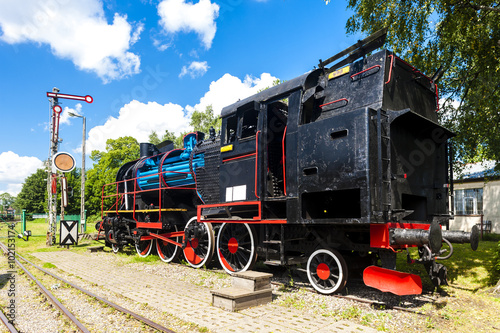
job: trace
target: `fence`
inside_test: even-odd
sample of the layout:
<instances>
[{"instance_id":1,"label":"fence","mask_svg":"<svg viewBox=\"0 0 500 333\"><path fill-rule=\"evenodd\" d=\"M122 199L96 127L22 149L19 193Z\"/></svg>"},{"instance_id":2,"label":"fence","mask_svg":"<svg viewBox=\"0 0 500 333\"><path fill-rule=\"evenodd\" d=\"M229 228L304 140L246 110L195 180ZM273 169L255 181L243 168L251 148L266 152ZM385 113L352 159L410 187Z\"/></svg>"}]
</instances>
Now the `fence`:
<instances>
[{"instance_id":1,"label":"fence","mask_svg":"<svg viewBox=\"0 0 500 333\"><path fill-rule=\"evenodd\" d=\"M78 221L78 230L79 230L85 233L87 224L86 221L86 213L87 212L85 209L84 218L82 220L80 214L76 214L72 215L68 214L65 214L64 219L65 220L74 220ZM28 218L37 219L42 218L46 218L49 216L45 213L36 213L28 214L27 215L26 210L23 210L21 216L22 228L22 232L23 234L26 229L26 221ZM56 219L58 223L61 219L59 214L56 218Z\"/></svg>"}]
</instances>

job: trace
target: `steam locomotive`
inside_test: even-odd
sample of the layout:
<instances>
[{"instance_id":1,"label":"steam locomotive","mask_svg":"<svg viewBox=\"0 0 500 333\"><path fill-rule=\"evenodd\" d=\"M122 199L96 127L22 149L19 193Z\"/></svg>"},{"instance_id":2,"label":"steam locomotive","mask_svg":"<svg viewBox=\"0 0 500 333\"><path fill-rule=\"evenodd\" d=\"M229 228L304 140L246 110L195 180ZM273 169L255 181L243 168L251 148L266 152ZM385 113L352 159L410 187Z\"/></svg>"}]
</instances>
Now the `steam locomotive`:
<instances>
[{"instance_id":1,"label":"steam locomotive","mask_svg":"<svg viewBox=\"0 0 500 333\"><path fill-rule=\"evenodd\" d=\"M182 253L186 262L195 268L208 265L216 254L221 267L230 274L251 269L258 258L268 265L293 266L306 272L310 283L320 293L329 294L341 291L346 284L350 270L362 269L364 282L370 286L400 295L421 293L421 277L396 271L396 255L410 247L419 247L419 257L413 261L422 263L436 286L446 283L446 267L436 261L452 256L441 247L444 242L452 253L452 243L470 243L474 251L478 245L478 231L464 232L443 230L451 217L449 210L452 163L447 140L455 135L437 123L438 89L434 81L389 51L384 50L368 55L383 44L386 34L382 32L369 37L326 61L320 61L317 69L246 98L224 108L221 113L222 123L220 134L195 132L185 135L183 149L175 149L170 141L157 145L143 142L140 146L140 159L124 164L117 173L116 182L103 187L103 219L95 227L105 234L106 242L115 252L127 245L135 246L139 256L147 256L155 249L162 261L171 262Z\"/></svg>"}]
</instances>

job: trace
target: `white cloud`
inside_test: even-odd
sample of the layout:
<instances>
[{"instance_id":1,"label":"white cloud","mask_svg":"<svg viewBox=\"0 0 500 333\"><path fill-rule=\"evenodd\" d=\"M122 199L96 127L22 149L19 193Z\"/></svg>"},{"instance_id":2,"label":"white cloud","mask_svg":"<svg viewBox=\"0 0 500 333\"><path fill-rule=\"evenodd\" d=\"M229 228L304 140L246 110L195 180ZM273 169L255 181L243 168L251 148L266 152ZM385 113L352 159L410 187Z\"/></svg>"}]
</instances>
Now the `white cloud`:
<instances>
[{"instance_id":1,"label":"white cloud","mask_svg":"<svg viewBox=\"0 0 500 333\"><path fill-rule=\"evenodd\" d=\"M140 142L148 142L148 138L152 131L162 134L167 130L178 134L189 129L189 119L185 117L183 108L179 105L170 103L163 105L154 102L150 102L146 104L133 100L120 109L118 118L112 117L108 118L104 125L94 127L89 131L86 149L89 153L93 150L105 151L106 139L115 139L125 136L133 136Z\"/></svg>"},{"instance_id":2,"label":"white cloud","mask_svg":"<svg viewBox=\"0 0 500 333\"><path fill-rule=\"evenodd\" d=\"M0 153L0 193L8 192L10 194L16 196L20 192L25 179L32 174L39 168L43 168L43 162L35 157L21 156L11 151Z\"/></svg>"},{"instance_id":3,"label":"white cloud","mask_svg":"<svg viewBox=\"0 0 500 333\"><path fill-rule=\"evenodd\" d=\"M169 34L174 34L178 32L196 32L207 50L211 47L217 29L215 21L219 13L219 5L208 0L201 0L195 4L181 0L163 0L158 6L158 13L160 17L160 23L164 30Z\"/></svg>"},{"instance_id":4,"label":"white cloud","mask_svg":"<svg viewBox=\"0 0 500 333\"><path fill-rule=\"evenodd\" d=\"M215 114L220 114L222 108L244 98L256 93L260 90L273 85L273 81L278 79L268 73L262 73L259 79L248 75L247 75L243 81L236 77L227 73L216 81L213 81L210 85L209 91L201 98L199 103L193 107L185 107L189 110L195 109L203 112L208 105L212 105Z\"/></svg>"},{"instance_id":5,"label":"white cloud","mask_svg":"<svg viewBox=\"0 0 500 333\"><path fill-rule=\"evenodd\" d=\"M82 105L81 103L77 103L74 109L67 107L64 108L63 111L60 116L60 120L59 123L60 125L65 124L70 124L70 119L74 119L74 117L72 117L69 115L69 111L70 112L74 114L83 115L81 109L82 111Z\"/></svg>"},{"instance_id":6,"label":"white cloud","mask_svg":"<svg viewBox=\"0 0 500 333\"><path fill-rule=\"evenodd\" d=\"M64 0L24 0L21 5L15 1L0 1L0 27L2 32L0 40L12 44L31 42L49 45L53 53L60 58L71 60L78 69L96 73L105 82L122 78L139 72L140 62L139 56L129 51L130 47L137 41L144 28L142 22L133 26L127 22L127 17L115 13L112 24L108 24L104 14L102 1L96 0L69 1Z\"/></svg>"},{"instance_id":7,"label":"white cloud","mask_svg":"<svg viewBox=\"0 0 500 333\"><path fill-rule=\"evenodd\" d=\"M194 79L194 78L203 76L208 70L209 67L206 61L202 62L194 61L188 66L190 67L183 66L179 75L180 78L188 74Z\"/></svg>"},{"instance_id":8,"label":"white cloud","mask_svg":"<svg viewBox=\"0 0 500 333\"><path fill-rule=\"evenodd\" d=\"M164 51L170 47L173 43L172 41L166 42L163 41L159 39L153 37L153 45L160 51Z\"/></svg>"},{"instance_id":9,"label":"white cloud","mask_svg":"<svg viewBox=\"0 0 500 333\"><path fill-rule=\"evenodd\" d=\"M109 117L104 125L94 127L89 131L86 149L89 154L93 150L105 151L106 139L115 139L125 136L133 136L140 142L147 142L152 131L162 134L167 130L177 134L190 130L190 116L195 109L204 111L207 105L212 105L215 114L219 114L223 107L256 93L261 89L272 86L273 81L278 78L264 72L258 79L247 75L243 81L237 77L225 73L219 80L211 82L209 90L194 107L187 105L184 109L181 105L171 103L163 105L153 102L145 104L134 100L124 106L120 109L118 117Z\"/></svg>"}]
</instances>

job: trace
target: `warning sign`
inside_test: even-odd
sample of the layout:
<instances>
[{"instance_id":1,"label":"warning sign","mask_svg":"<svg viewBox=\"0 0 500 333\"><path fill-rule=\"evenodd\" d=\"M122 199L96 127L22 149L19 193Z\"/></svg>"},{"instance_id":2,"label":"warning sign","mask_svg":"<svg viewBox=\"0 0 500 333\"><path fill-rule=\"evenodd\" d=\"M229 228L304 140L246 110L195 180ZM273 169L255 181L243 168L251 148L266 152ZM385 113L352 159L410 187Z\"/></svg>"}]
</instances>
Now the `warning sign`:
<instances>
[{"instance_id":1,"label":"warning sign","mask_svg":"<svg viewBox=\"0 0 500 333\"><path fill-rule=\"evenodd\" d=\"M78 243L78 221L71 221L61 220L60 223L60 245L77 245Z\"/></svg>"}]
</instances>

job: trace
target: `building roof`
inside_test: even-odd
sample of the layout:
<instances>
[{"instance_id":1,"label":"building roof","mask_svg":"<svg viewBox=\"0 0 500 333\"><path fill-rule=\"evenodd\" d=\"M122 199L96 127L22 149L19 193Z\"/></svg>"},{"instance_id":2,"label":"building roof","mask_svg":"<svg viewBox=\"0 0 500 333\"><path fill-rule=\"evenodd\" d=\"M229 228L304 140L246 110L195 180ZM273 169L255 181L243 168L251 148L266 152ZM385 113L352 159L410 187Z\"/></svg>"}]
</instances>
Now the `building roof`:
<instances>
[{"instance_id":1,"label":"building roof","mask_svg":"<svg viewBox=\"0 0 500 333\"><path fill-rule=\"evenodd\" d=\"M500 177L500 172L499 168L495 168L497 164L496 161L482 161L484 162L466 164L464 168L459 175L458 174L455 180L467 180L471 181L484 179L486 177Z\"/></svg>"}]
</instances>

